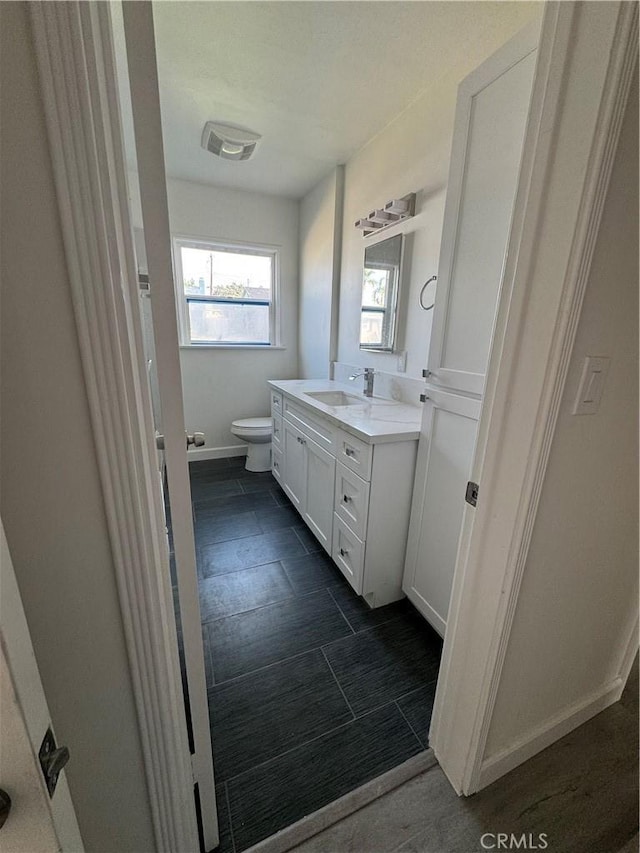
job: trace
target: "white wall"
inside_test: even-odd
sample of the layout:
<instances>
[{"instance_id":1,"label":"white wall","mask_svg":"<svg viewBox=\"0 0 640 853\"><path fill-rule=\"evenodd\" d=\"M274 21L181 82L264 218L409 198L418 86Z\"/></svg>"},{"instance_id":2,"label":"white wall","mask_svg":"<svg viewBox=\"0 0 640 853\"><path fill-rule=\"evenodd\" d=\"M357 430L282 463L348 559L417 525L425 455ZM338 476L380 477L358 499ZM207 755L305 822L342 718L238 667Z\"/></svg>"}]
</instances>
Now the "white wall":
<instances>
[{"instance_id":1,"label":"white wall","mask_svg":"<svg viewBox=\"0 0 640 853\"><path fill-rule=\"evenodd\" d=\"M1 512L32 639L57 738L70 749L71 757L66 773L87 851L152 851L154 844L138 727L109 540L77 339L26 3L5 3L1 4L2 154L0 161L2 216L1 283L2 287L0 404L2 409L0 477L2 483Z\"/></svg>"},{"instance_id":2,"label":"white wall","mask_svg":"<svg viewBox=\"0 0 640 853\"><path fill-rule=\"evenodd\" d=\"M344 168L339 166L300 201L300 277L298 338L299 342L299 378L329 378L330 363L335 357L337 326L337 315L341 253L343 188L344 184Z\"/></svg>"},{"instance_id":3,"label":"white wall","mask_svg":"<svg viewBox=\"0 0 640 853\"><path fill-rule=\"evenodd\" d=\"M413 192L417 193L416 217L385 232L379 240L400 232L412 235L413 249L405 252L409 290L405 292L407 310L397 349L408 349L407 374L418 378L426 364L433 312L423 312L418 305L419 291L426 280L437 272L458 83L541 11L526 4L504 3L499 22L481 32L462 64L434 83L399 116L349 161L346 166L340 298L338 360L349 364L370 365L382 371L396 372L398 356L359 351L359 340L362 270L365 242L360 232L354 228L354 222L388 200ZM437 69L429 68L429 51L425 49L425 84L431 75L437 76Z\"/></svg>"},{"instance_id":4,"label":"white wall","mask_svg":"<svg viewBox=\"0 0 640 853\"><path fill-rule=\"evenodd\" d=\"M632 90L605 208L535 525L484 758L489 759L548 725L555 717L565 715L608 689L621 670L623 657L637 613L638 583L638 94L637 81ZM583 360L587 356L610 356L611 364L598 414L575 416L571 413L578 387Z\"/></svg>"},{"instance_id":5,"label":"white wall","mask_svg":"<svg viewBox=\"0 0 640 853\"><path fill-rule=\"evenodd\" d=\"M269 245L280 248L280 291L281 349L245 349L181 348L181 360L186 427L189 432L200 431L206 434L206 450L241 444L229 431L232 421L238 418L269 415L270 410L267 379L296 378L298 367L298 202L290 199L169 179L167 184L170 224L173 235L207 238ZM130 175L133 220L136 226L142 226L136 175Z\"/></svg>"}]
</instances>

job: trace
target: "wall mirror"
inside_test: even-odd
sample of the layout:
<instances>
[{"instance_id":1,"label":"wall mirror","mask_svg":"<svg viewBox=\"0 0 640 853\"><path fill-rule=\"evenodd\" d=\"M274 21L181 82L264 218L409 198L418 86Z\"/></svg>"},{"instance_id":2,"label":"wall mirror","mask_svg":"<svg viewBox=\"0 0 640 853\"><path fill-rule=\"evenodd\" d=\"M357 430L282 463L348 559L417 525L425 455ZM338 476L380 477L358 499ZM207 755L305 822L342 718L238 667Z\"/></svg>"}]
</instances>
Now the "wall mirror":
<instances>
[{"instance_id":1,"label":"wall mirror","mask_svg":"<svg viewBox=\"0 0 640 853\"><path fill-rule=\"evenodd\" d=\"M395 344L403 244L403 235L400 234L366 247L364 257L360 335L360 349L388 352L392 352Z\"/></svg>"}]
</instances>

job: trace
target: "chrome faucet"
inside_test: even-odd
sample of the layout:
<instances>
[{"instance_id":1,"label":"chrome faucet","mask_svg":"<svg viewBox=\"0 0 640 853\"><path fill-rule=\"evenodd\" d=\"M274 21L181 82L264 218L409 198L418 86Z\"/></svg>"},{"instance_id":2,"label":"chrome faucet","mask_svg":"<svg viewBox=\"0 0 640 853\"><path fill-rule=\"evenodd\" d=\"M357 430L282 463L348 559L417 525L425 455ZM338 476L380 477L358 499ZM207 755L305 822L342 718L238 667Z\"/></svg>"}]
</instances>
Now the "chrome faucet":
<instances>
[{"instance_id":1,"label":"chrome faucet","mask_svg":"<svg viewBox=\"0 0 640 853\"><path fill-rule=\"evenodd\" d=\"M361 371L353 374L348 378L352 381L361 376L365 377L364 395L371 398L373 395L374 378L375 372L373 368L368 367Z\"/></svg>"}]
</instances>

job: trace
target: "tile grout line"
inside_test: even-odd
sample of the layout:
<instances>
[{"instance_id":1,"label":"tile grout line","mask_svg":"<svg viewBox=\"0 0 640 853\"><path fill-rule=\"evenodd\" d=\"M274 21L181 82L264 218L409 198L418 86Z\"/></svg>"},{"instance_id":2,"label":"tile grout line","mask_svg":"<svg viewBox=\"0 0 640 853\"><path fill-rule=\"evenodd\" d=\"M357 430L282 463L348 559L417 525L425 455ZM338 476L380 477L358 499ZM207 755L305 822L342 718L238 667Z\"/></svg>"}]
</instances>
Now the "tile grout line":
<instances>
[{"instance_id":1,"label":"tile grout line","mask_svg":"<svg viewBox=\"0 0 640 853\"><path fill-rule=\"evenodd\" d=\"M219 495L208 498L204 498L195 500L196 510L200 510L206 514L215 514L216 510L224 508L224 504L218 503L211 505L214 502L221 502L235 498L243 498L253 496L264 502L264 508L271 510L275 508L284 508L278 504L274 495L268 490L255 490L250 492L240 492L236 494ZM270 501L265 499L268 495ZM205 512L210 509L210 513Z\"/></svg>"},{"instance_id":2,"label":"tile grout line","mask_svg":"<svg viewBox=\"0 0 640 853\"><path fill-rule=\"evenodd\" d=\"M333 595L329 586L326 589L338 610L352 632L352 636L356 635L356 632L344 613L336 599ZM347 639L345 638L339 638L339 640L335 640L323 645L331 645L332 642L336 642L340 640Z\"/></svg>"},{"instance_id":3,"label":"tile grout line","mask_svg":"<svg viewBox=\"0 0 640 853\"><path fill-rule=\"evenodd\" d=\"M224 539L199 542L199 547L207 547L222 544L226 542L249 538L256 535L263 535L252 533L244 535L234 536ZM230 519L236 518L242 516L254 515L253 521L258 525L260 524L257 517L255 510L249 510L244 512L238 513L228 517ZM194 530L194 539L198 541L199 537L196 530ZM281 529L288 529L286 528L278 528Z\"/></svg>"},{"instance_id":4,"label":"tile grout line","mask_svg":"<svg viewBox=\"0 0 640 853\"><path fill-rule=\"evenodd\" d=\"M434 683L438 681L438 675L436 677L421 685L420 687L410 690L396 698L394 701L399 701L409 696L413 693L418 692L416 691L425 689Z\"/></svg>"},{"instance_id":5,"label":"tile grout line","mask_svg":"<svg viewBox=\"0 0 640 853\"><path fill-rule=\"evenodd\" d=\"M224 780L225 785L268 764L310 744L351 725L369 715L386 707L390 707L395 704L395 700L393 700L364 713L360 716L332 728L286 750L262 761L252 767L246 769L239 773Z\"/></svg>"},{"instance_id":6,"label":"tile grout line","mask_svg":"<svg viewBox=\"0 0 640 853\"><path fill-rule=\"evenodd\" d=\"M353 719L352 721L356 719L356 715L351 706L343 688L338 679L322 647L319 648L327 665L341 693L348 708L352 715Z\"/></svg>"},{"instance_id":7,"label":"tile grout line","mask_svg":"<svg viewBox=\"0 0 640 853\"><path fill-rule=\"evenodd\" d=\"M280 563L283 559L291 559L287 557L276 558L263 563L258 563L253 565L245 566L238 568L203 576L203 580L208 580L237 573L248 569L259 568L262 566L271 565L276 563ZM250 537L238 537L238 540L245 538L252 538ZM304 554L300 557L311 556L308 554ZM231 540L227 540L227 542L237 541L233 539Z\"/></svg>"},{"instance_id":8,"label":"tile grout line","mask_svg":"<svg viewBox=\"0 0 640 853\"><path fill-rule=\"evenodd\" d=\"M233 823L227 782L225 780L224 785L225 797L226 801L229 826L230 833L233 853L236 853L235 835L234 834Z\"/></svg>"},{"instance_id":9,"label":"tile grout line","mask_svg":"<svg viewBox=\"0 0 640 853\"><path fill-rule=\"evenodd\" d=\"M228 571L220 572L206 576L203 576L202 580L206 581L221 577L226 577L230 575L234 575L244 571L261 568L265 566L280 564L282 559L274 559L264 563L258 563L253 565L245 566L241 568L233 569ZM226 540L229 541L237 541L235 540Z\"/></svg>"},{"instance_id":10,"label":"tile grout line","mask_svg":"<svg viewBox=\"0 0 640 853\"><path fill-rule=\"evenodd\" d=\"M297 597L294 592L294 594L279 598L269 602L251 607L246 610L242 610L229 614L227 614L213 618L203 620L201 624L206 625L213 624L227 618L232 618L236 616L242 616L285 601L288 601ZM253 568L261 568L259 567L250 567Z\"/></svg>"},{"instance_id":11,"label":"tile grout line","mask_svg":"<svg viewBox=\"0 0 640 853\"><path fill-rule=\"evenodd\" d=\"M312 653L316 651L322 651L322 646L317 646L297 653L288 657L281 659L257 668L217 683L215 687L223 686L263 671L284 663L287 663L300 657L306 654Z\"/></svg>"},{"instance_id":12,"label":"tile grout line","mask_svg":"<svg viewBox=\"0 0 640 853\"><path fill-rule=\"evenodd\" d=\"M294 534L300 543L301 545L305 550L305 555L302 556L309 556L312 552L309 551L306 544L303 542L300 536L298 536L297 529L293 526L289 529L293 530Z\"/></svg>"},{"instance_id":13,"label":"tile grout line","mask_svg":"<svg viewBox=\"0 0 640 853\"><path fill-rule=\"evenodd\" d=\"M208 627L205 627L205 623L201 623L201 628L204 628L206 630L207 638L207 649L209 658L210 666L210 670L212 683L210 689L206 682L206 676L205 679L205 685L207 694L211 688L215 687L216 685L215 670L213 660L213 656L211 650L211 640Z\"/></svg>"},{"instance_id":14,"label":"tile grout line","mask_svg":"<svg viewBox=\"0 0 640 853\"><path fill-rule=\"evenodd\" d=\"M419 745L424 749L428 749L428 744L426 747L418 735L415 730L398 704L398 700L394 700L393 705L394 703L402 717L405 721L409 727L409 728L418 742Z\"/></svg>"}]
</instances>

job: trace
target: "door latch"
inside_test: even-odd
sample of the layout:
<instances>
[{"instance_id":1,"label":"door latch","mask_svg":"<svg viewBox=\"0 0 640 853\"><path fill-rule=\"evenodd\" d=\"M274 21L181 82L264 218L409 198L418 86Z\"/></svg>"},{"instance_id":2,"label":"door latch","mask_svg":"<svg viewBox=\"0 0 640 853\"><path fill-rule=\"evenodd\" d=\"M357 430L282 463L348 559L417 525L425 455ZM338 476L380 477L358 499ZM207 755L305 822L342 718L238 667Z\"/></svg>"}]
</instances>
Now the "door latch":
<instances>
[{"instance_id":1,"label":"door latch","mask_svg":"<svg viewBox=\"0 0 640 853\"><path fill-rule=\"evenodd\" d=\"M203 432L196 432L192 434L185 433L185 437L187 449L191 446L200 447L204 446L205 442L205 437ZM164 435L156 433L156 448L159 450L165 450L165 442Z\"/></svg>"},{"instance_id":2,"label":"door latch","mask_svg":"<svg viewBox=\"0 0 640 853\"><path fill-rule=\"evenodd\" d=\"M469 481L467 484L465 498L466 502L475 507L477 506L477 502L479 490L479 484Z\"/></svg>"},{"instance_id":3,"label":"door latch","mask_svg":"<svg viewBox=\"0 0 640 853\"><path fill-rule=\"evenodd\" d=\"M59 775L62 770L68 762L70 757L69 749L65 746L57 747L53 733L49 726L45 735L39 751L39 759L49 796L52 797L56 787Z\"/></svg>"}]
</instances>

